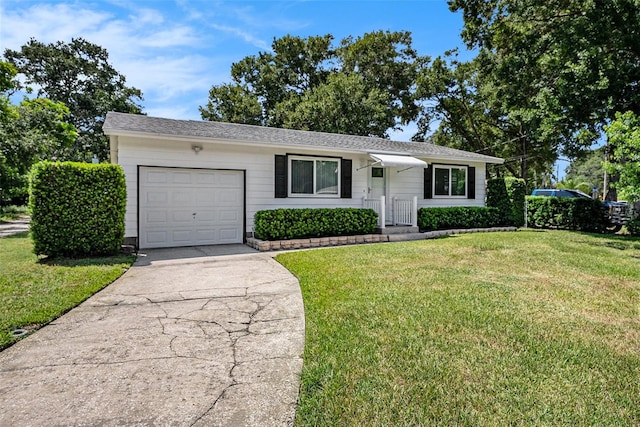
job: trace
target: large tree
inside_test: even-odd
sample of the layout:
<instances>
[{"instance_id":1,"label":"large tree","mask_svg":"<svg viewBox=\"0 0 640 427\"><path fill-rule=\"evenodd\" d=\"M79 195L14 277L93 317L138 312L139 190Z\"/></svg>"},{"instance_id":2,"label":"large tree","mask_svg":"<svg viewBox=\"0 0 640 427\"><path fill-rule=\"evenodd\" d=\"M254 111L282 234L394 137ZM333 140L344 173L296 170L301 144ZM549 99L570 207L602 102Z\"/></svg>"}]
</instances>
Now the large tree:
<instances>
[{"instance_id":1,"label":"large tree","mask_svg":"<svg viewBox=\"0 0 640 427\"><path fill-rule=\"evenodd\" d=\"M455 93L444 92L445 97L469 105L467 115L476 123L488 122L500 129L493 144L511 145L512 155L521 158L519 175L525 175L530 166L541 167L560 154L572 157L591 145L601 134L603 125L613 118L615 111L636 110L640 107L640 31L640 8L637 0L449 0L450 10L462 12L464 21L462 36L468 47L479 51L471 66L475 73L473 81L464 89L471 97L462 97ZM445 127L451 128L450 121L462 121L448 105L440 106L449 115L442 117ZM468 138L456 131L456 137L468 144Z\"/></svg>"},{"instance_id":2,"label":"large tree","mask_svg":"<svg viewBox=\"0 0 640 427\"><path fill-rule=\"evenodd\" d=\"M535 106L533 112L543 117L557 114L557 126L563 126L563 148L568 155L596 139L605 123L614 118L616 111L638 110L640 106L640 44L640 3L636 0L449 0L451 11L462 11L465 25L462 35L467 45L493 56L490 67L485 71L491 74L496 90L509 108L525 108L533 98L544 107ZM547 107L552 113L545 112Z\"/></svg>"},{"instance_id":3,"label":"large tree","mask_svg":"<svg viewBox=\"0 0 640 427\"><path fill-rule=\"evenodd\" d=\"M261 52L257 55L247 57L231 66L232 82L211 87L208 104L199 108L203 119L320 131L387 137L388 131L417 118L419 107L415 100L415 82L419 65L423 61L411 47L411 35L407 32L386 32L378 31L356 38L346 38L334 47L332 35L303 38L288 35L272 42L272 52Z\"/></svg>"},{"instance_id":4,"label":"large tree","mask_svg":"<svg viewBox=\"0 0 640 427\"><path fill-rule=\"evenodd\" d=\"M606 127L606 132L609 139L611 156L605 166L609 172L617 174L618 180L615 184L616 189L621 198L630 202L635 203L640 201L640 116L629 111L622 114L617 113L613 122Z\"/></svg>"},{"instance_id":5,"label":"large tree","mask_svg":"<svg viewBox=\"0 0 640 427\"><path fill-rule=\"evenodd\" d=\"M31 86L37 88L36 95L40 98L45 98L65 104L69 110L67 120L77 128L79 135L70 153L70 158L77 160L89 160L94 153L102 160L108 159L108 142L102 131L102 125L107 112L112 111L132 113L141 113L141 106L137 103L142 100L142 94L140 90L126 85L126 79L110 65L107 50L80 38L75 38L69 43L59 42L47 44L32 39L18 51L7 49L4 53L6 60L14 65L23 78L29 92Z\"/></svg>"},{"instance_id":6,"label":"large tree","mask_svg":"<svg viewBox=\"0 0 640 427\"><path fill-rule=\"evenodd\" d=\"M18 106L11 103L10 96L17 85L15 78L17 72L11 64L0 61L0 206L9 203L24 204L27 192L27 173L32 165L39 160L68 158L69 151L77 137L76 128L64 120L70 112L64 104L43 98L25 99Z\"/></svg>"}]
</instances>

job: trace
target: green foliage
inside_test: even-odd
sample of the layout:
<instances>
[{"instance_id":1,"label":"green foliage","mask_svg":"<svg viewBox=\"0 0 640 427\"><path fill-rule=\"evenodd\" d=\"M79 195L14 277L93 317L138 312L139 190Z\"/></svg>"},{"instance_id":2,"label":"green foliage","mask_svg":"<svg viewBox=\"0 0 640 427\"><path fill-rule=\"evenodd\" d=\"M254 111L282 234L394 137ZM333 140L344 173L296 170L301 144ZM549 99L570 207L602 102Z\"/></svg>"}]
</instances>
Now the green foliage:
<instances>
[{"instance_id":1,"label":"green foliage","mask_svg":"<svg viewBox=\"0 0 640 427\"><path fill-rule=\"evenodd\" d=\"M503 166L512 174L528 181L534 177L549 176L558 154L572 157L591 146L601 134L602 124L612 120L615 111L640 111L640 92L636 83L640 80L640 49L640 34L637 30L640 14L637 0L452 0L448 2L451 11L463 14L464 26L461 36L469 48L479 53L472 61L461 63L448 54L424 68L418 84L419 97L431 101L420 120L418 137L429 134L429 123L440 123L434 137L440 143L509 159Z\"/></svg>"},{"instance_id":2,"label":"green foliage","mask_svg":"<svg viewBox=\"0 0 640 427\"><path fill-rule=\"evenodd\" d=\"M608 223L606 216L606 211L602 202L593 199L581 198L543 197L539 196L526 196L528 216L527 217L528 226L534 228L546 228L595 232L601 232L605 230Z\"/></svg>"},{"instance_id":3,"label":"green foliage","mask_svg":"<svg viewBox=\"0 0 640 427\"><path fill-rule=\"evenodd\" d=\"M636 215L625 224L628 231L630 235L635 236L640 236L640 216Z\"/></svg>"},{"instance_id":4,"label":"green foliage","mask_svg":"<svg viewBox=\"0 0 640 427\"><path fill-rule=\"evenodd\" d=\"M510 177L504 179L511 206L511 211L510 222L517 227L523 226L525 222L525 198L527 194L525 181L521 179Z\"/></svg>"},{"instance_id":5,"label":"green foliage","mask_svg":"<svg viewBox=\"0 0 640 427\"><path fill-rule=\"evenodd\" d=\"M119 165L105 164L89 164L66 162L40 162L33 166L30 175L30 193L29 206L31 214L31 231L35 254L43 254L54 257L61 256L79 257L91 255L113 254L119 251L124 235L124 218L126 199L126 190L124 174Z\"/></svg>"},{"instance_id":6,"label":"green foliage","mask_svg":"<svg viewBox=\"0 0 640 427\"><path fill-rule=\"evenodd\" d=\"M420 208L418 211L418 227L423 231L454 229L485 228L508 225L508 221L499 209L494 207L443 207L441 208Z\"/></svg>"},{"instance_id":7,"label":"green foliage","mask_svg":"<svg viewBox=\"0 0 640 427\"><path fill-rule=\"evenodd\" d=\"M417 70L422 60L411 47L412 42L410 33L376 31L357 38L346 37L338 47L332 45L333 36L329 35L302 38L288 35L273 41L271 52L261 52L255 56L249 56L232 65L231 72L232 83L213 86L210 91L208 105L199 107L202 119L249 124L371 136L387 137L389 130L416 119L419 109L414 93Z\"/></svg>"},{"instance_id":8,"label":"green foliage","mask_svg":"<svg viewBox=\"0 0 640 427\"><path fill-rule=\"evenodd\" d=\"M69 113L68 109L64 104L41 98L31 100L25 99L19 106L7 105L4 116L0 123L0 206L10 204L25 204L28 194L28 184L26 176L31 166L37 161L51 159L58 159L66 157L77 136L76 128L65 121Z\"/></svg>"},{"instance_id":9,"label":"green foliage","mask_svg":"<svg viewBox=\"0 0 640 427\"><path fill-rule=\"evenodd\" d=\"M616 119L609 125L605 128L612 153L610 160L605 166L610 173L618 174L618 181L614 184L621 198L631 203L640 202L640 117L636 115L633 112L629 111L623 114L616 112Z\"/></svg>"},{"instance_id":10,"label":"green foliage","mask_svg":"<svg viewBox=\"0 0 640 427\"><path fill-rule=\"evenodd\" d=\"M602 195L603 185L604 169L603 162L605 154L604 152L606 147L602 147L591 151L587 151L580 157L572 161L568 167L563 181L559 182L557 188L578 189L590 195L594 187L598 187L598 193Z\"/></svg>"},{"instance_id":11,"label":"green foliage","mask_svg":"<svg viewBox=\"0 0 640 427\"><path fill-rule=\"evenodd\" d=\"M632 426L640 417L640 344L636 338L638 331L640 239L559 231L522 231L518 232L465 234L454 238L281 253L275 258L298 277L304 301L306 337L295 426Z\"/></svg>"},{"instance_id":12,"label":"green foliage","mask_svg":"<svg viewBox=\"0 0 640 427\"><path fill-rule=\"evenodd\" d=\"M109 64L106 50L81 38L74 38L69 44L60 41L48 45L32 39L18 51L6 49L4 53L5 58L15 67L28 85L33 85L38 88L37 93L38 98L45 97L55 102L64 103L69 109L68 121L78 130L79 135L69 155L63 160L73 160L88 161L94 152L102 161L108 159L109 152L107 139L102 132L102 125L107 112L112 111L131 113L140 113L141 108L136 102L142 99L142 93L138 89L126 86L126 79Z\"/></svg>"},{"instance_id":13,"label":"green foliage","mask_svg":"<svg viewBox=\"0 0 640 427\"><path fill-rule=\"evenodd\" d=\"M504 178L492 178L487 180L487 185L486 206L496 208L502 217L501 223L509 223L512 215L512 206L505 182Z\"/></svg>"},{"instance_id":14,"label":"green foliage","mask_svg":"<svg viewBox=\"0 0 640 427\"><path fill-rule=\"evenodd\" d=\"M20 339L13 336L10 331L20 328L33 330L52 321L116 279L135 261L135 257L121 254L111 257L72 259L56 259L51 262L39 260L33 252L33 243L26 232L0 239L0 308L0 350Z\"/></svg>"},{"instance_id":15,"label":"green foliage","mask_svg":"<svg viewBox=\"0 0 640 427\"><path fill-rule=\"evenodd\" d=\"M257 237L264 240L274 240L316 237L349 235L373 233L377 225L377 214L371 209L341 208L324 208L314 209L308 208L306 209L282 209L257 211L254 218L254 229Z\"/></svg>"}]
</instances>

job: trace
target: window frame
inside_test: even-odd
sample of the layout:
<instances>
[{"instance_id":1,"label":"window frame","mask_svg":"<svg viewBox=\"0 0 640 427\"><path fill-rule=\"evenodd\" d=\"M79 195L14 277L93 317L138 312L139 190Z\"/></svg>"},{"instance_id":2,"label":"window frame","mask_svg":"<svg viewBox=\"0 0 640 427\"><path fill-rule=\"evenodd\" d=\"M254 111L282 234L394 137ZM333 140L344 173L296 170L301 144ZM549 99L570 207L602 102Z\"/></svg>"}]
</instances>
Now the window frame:
<instances>
[{"instance_id":1,"label":"window frame","mask_svg":"<svg viewBox=\"0 0 640 427\"><path fill-rule=\"evenodd\" d=\"M464 199L468 198L469 170L469 165L437 164L432 164L432 198L451 199ZM452 169L464 170L464 193L460 195L452 195ZM447 195L437 194L436 189L436 172L438 169L443 170L448 170L448 180L449 186Z\"/></svg>"},{"instance_id":2,"label":"window frame","mask_svg":"<svg viewBox=\"0 0 640 427\"><path fill-rule=\"evenodd\" d=\"M297 198L341 198L341 187L342 183L341 158L337 157L328 157L300 155L287 155L287 191L288 197ZM292 164L294 160L303 161L309 161L313 162L313 181L312 183L313 193L292 193ZM317 162L326 161L335 162L337 165L336 175L337 181L335 194L327 193L317 193L316 184L317 186Z\"/></svg>"}]
</instances>

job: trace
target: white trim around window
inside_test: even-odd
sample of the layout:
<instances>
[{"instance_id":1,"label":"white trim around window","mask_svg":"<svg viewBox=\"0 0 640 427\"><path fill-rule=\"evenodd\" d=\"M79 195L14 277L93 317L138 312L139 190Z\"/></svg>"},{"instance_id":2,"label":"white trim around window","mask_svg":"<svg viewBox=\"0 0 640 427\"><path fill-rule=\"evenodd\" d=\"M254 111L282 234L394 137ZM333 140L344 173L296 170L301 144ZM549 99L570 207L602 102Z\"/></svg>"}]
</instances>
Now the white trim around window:
<instances>
[{"instance_id":1,"label":"white trim around window","mask_svg":"<svg viewBox=\"0 0 640 427\"><path fill-rule=\"evenodd\" d=\"M288 193L289 197L307 197L340 198L340 192L341 162L339 158L332 158L305 156L288 156Z\"/></svg>"},{"instance_id":2,"label":"white trim around window","mask_svg":"<svg viewBox=\"0 0 640 427\"><path fill-rule=\"evenodd\" d=\"M433 164L433 173L432 180L433 198L467 198L468 167L459 165Z\"/></svg>"}]
</instances>

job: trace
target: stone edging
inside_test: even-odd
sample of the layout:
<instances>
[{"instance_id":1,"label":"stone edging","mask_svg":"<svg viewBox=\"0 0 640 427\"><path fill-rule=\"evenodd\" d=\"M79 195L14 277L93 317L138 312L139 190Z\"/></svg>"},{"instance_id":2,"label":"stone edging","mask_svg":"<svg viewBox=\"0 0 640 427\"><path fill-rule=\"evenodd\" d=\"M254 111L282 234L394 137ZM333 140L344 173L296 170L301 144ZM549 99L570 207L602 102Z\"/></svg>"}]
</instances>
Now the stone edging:
<instances>
[{"instance_id":1,"label":"stone edging","mask_svg":"<svg viewBox=\"0 0 640 427\"><path fill-rule=\"evenodd\" d=\"M265 241L252 237L247 238L247 245L259 251L271 251L312 248L372 243L392 242L429 239L458 234L484 232L517 231L517 227L495 227L493 228L457 229L449 230L440 230L421 233L401 234L373 234L346 236L311 238L283 240L269 241Z\"/></svg>"}]
</instances>

